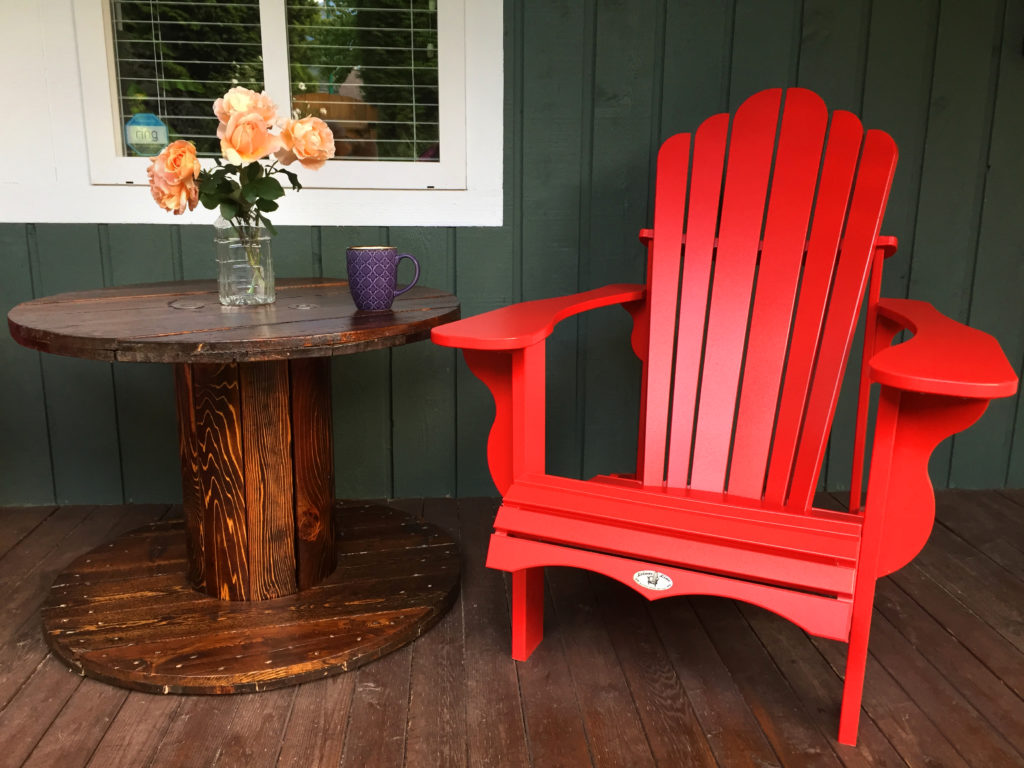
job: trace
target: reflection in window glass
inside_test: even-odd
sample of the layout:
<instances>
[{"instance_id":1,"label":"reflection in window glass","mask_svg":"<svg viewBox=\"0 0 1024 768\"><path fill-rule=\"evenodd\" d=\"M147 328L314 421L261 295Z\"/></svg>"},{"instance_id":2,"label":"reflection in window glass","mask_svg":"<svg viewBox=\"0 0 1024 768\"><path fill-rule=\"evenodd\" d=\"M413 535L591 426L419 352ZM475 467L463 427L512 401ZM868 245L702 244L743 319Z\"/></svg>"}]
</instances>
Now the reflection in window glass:
<instances>
[{"instance_id":1,"label":"reflection in window glass","mask_svg":"<svg viewBox=\"0 0 1024 768\"><path fill-rule=\"evenodd\" d=\"M126 125L137 115L132 124L153 125L150 113L166 128L166 141L185 139L195 142L200 155L219 156L220 149L216 134L217 120L212 111L212 103L234 85L239 85L259 91L263 89L263 73L259 0L142 0L110 0L121 124ZM154 154L160 149L155 143L147 146L132 143L125 147L125 155Z\"/></svg>"},{"instance_id":2,"label":"reflection in window glass","mask_svg":"<svg viewBox=\"0 0 1024 768\"><path fill-rule=\"evenodd\" d=\"M288 0L287 13L291 90L294 116L316 115L327 121L336 137L336 159L349 159L438 161L440 157L438 93L436 0L361 0L360 4L321 0Z\"/></svg>"}]
</instances>

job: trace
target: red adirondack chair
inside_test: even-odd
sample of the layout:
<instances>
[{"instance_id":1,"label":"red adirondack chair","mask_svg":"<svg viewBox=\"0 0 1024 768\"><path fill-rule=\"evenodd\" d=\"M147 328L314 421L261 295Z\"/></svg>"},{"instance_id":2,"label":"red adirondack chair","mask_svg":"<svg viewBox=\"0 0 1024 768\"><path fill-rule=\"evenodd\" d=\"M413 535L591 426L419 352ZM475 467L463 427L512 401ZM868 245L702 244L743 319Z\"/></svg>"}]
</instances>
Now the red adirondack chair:
<instances>
[{"instance_id":1,"label":"red adirondack chair","mask_svg":"<svg viewBox=\"0 0 1024 768\"><path fill-rule=\"evenodd\" d=\"M907 564L924 545L934 521L934 498L927 470L928 458L939 441L977 421L990 399L1014 394L1018 379L994 338L948 319L922 301L879 298L883 260L896 250L896 240L878 236L898 153L889 134L863 128L853 113L828 111L820 97L802 88L759 92L730 114L714 115L691 134L669 138L659 150L653 230L640 232L648 247L647 285L613 285L573 296L525 302L433 329L435 343L464 349L467 364L492 392L497 410L488 445L489 469L502 496L486 565L513 573L512 655L525 661L542 637L544 565L575 566L611 576L651 599L684 594L715 595L743 600L778 613L814 635L849 642L838 741L856 743L875 580ZM643 363L637 471L579 481L545 473L545 340L557 322L578 312L619 303L633 315L632 348ZM864 295L867 305L850 512L818 510L812 502L843 374ZM859 499L871 383L880 385L866 500ZM890 345L901 329L914 334L905 343Z\"/></svg>"}]
</instances>

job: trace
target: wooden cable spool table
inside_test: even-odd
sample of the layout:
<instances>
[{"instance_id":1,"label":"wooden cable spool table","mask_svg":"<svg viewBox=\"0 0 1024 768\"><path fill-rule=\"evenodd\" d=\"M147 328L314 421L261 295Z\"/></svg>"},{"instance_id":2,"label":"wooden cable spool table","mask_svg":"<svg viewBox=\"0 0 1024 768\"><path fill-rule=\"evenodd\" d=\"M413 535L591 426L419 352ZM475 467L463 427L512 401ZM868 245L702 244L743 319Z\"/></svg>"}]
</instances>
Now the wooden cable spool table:
<instances>
[{"instance_id":1,"label":"wooden cable spool table","mask_svg":"<svg viewBox=\"0 0 1024 768\"><path fill-rule=\"evenodd\" d=\"M330 279L280 279L275 304L258 307L221 307L215 284L208 281L162 283L63 294L19 304L8 315L11 334L20 344L40 351L106 361L157 362L174 364L185 521L158 523L130 532L76 560L57 578L43 612L44 632L53 651L80 673L129 688L168 693L231 693L281 687L355 668L411 641L439 620L457 595L460 567L456 544L444 530L381 504L335 504L329 357L427 339L431 327L459 318L459 302L452 294L419 285L396 299L392 311L357 312L345 281Z\"/></svg>"}]
</instances>

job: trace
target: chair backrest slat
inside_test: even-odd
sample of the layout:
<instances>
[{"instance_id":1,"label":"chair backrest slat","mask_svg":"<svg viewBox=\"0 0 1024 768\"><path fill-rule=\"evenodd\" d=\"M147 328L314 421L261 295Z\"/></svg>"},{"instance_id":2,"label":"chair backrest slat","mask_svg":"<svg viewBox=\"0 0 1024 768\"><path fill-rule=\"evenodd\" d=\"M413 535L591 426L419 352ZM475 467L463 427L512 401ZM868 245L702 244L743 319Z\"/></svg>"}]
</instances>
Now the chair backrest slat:
<instances>
[{"instance_id":1,"label":"chair backrest slat","mask_svg":"<svg viewBox=\"0 0 1024 768\"><path fill-rule=\"evenodd\" d=\"M659 153L653 246L649 279L650 337L644 373L644 418L639 475L647 486L666 484L760 499L793 510L806 509L813 493L895 163L896 151L891 138L880 132L865 133L855 115L837 111L830 120L822 99L807 90L775 90L755 94L733 115L716 115L703 123L695 135L691 160L689 134L670 138Z\"/></svg>"},{"instance_id":2,"label":"chair backrest slat","mask_svg":"<svg viewBox=\"0 0 1024 768\"><path fill-rule=\"evenodd\" d=\"M688 484L693 429L711 276L711 268L717 233L717 222L722 183L729 114L720 114L705 121L696 133L690 189L690 198L682 278L680 289L671 433L667 471L668 486L681 487Z\"/></svg>"},{"instance_id":3,"label":"chair backrest slat","mask_svg":"<svg viewBox=\"0 0 1024 768\"><path fill-rule=\"evenodd\" d=\"M644 370L643 386L646 398L641 474L647 484L659 484L663 481L670 405L670 392L672 376L672 348L676 323L676 298L678 290L690 146L690 134L679 134L670 138L663 144L658 156L657 177L664 180L658 184L655 206L654 226L658 234L654 241L648 276L650 316L649 352Z\"/></svg>"},{"instance_id":4,"label":"chair backrest slat","mask_svg":"<svg viewBox=\"0 0 1024 768\"><path fill-rule=\"evenodd\" d=\"M794 90L786 98L758 273L756 290L751 317L728 484L729 492L748 497L759 497L763 490L770 446L801 268L802 254L805 244L828 118L825 104L808 91Z\"/></svg>"},{"instance_id":5,"label":"chair backrest slat","mask_svg":"<svg viewBox=\"0 0 1024 768\"><path fill-rule=\"evenodd\" d=\"M747 331L747 320L772 162L781 92L775 90L761 92L744 102L737 111L732 125L719 226L718 246L714 266L698 407L690 485L707 490L723 490L732 434L732 426Z\"/></svg>"}]
</instances>

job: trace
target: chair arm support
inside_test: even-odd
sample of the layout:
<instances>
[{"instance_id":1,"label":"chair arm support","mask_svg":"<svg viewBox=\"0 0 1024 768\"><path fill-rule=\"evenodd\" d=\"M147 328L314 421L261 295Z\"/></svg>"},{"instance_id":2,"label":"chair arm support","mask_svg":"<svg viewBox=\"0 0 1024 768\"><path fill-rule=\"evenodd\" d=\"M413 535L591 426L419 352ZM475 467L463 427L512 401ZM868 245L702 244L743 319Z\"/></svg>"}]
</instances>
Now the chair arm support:
<instances>
[{"instance_id":1,"label":"chair arm support","mask_svg":"<svg viewBox=\"0 0 1024 768\"><path fill-rule=\"evenodd\" d=\"M498 491L503 495L515 476L524 473L545 471L545 341L558 322L572 315L599 307L621 304L634 318L633 346L638 355L645 351L646 316L645 287L641 285L618 284L570 296L524 302L433 328L432 340L439 345L462 348L469 368L488 388L495 402L495 416L488 440L488 466Z\"/></svg>"},{"instance_id":2,"label":"chair arm support","mask_svg":"<svg viewBox=\"0 0 1024 768\"><path fill-rule=\"evenodd\" d=\"M865 507L861 566L879 577L892 573L910 562L924 546L933 527L935 511L935 496L928 470L930 455L944 439L969 427L978 420L987 408L989 400L985 398L966 398L909 391L883 386L880 394Z\"/></svg>"},{"instance_id":3,"label":"chair arm support","mask_svg":"<svg viewBox=\"0 0 1024 768\"><path fill-rule=\"evenodd\" d=\"M870 358L869 379L881 384L864 521L862 567L880 577L906 565L925 545L934 523L934 492L928 472L929 457L940 442L979 420L991 399L1015 394L1018 379L994 337L943 316L926 302L885 298L877 304L874 350L882 349ZM905 343L886 347L903 328L915 334Z\"/></svg>"},{"instance_id":4,"label":"chair arm support","mask_svg":"<svg viewBox=\"0 0 1024 768\"><path fill-rule=\"evenodd\" d=\"M432 340L439 345L466 349L489 350L510 350L528 347L548 337L557 323L566 318L599 307L637 302L645 297L645 289L643 285L620 284L611 285L574 295L525 302L505 307L436 327L432 331Z\"/></svg>"},{"instance_id":5,"label":"chair arm support","mask_svg":"<svg viewBox=\"0 0 1024 768\"><path fill-rule=\"evenodd\" d=\"M870 360L870 379L880 384L908 391L957 397L989 399L1014 395L1017 389L1017 377L996 340L986 333L959 323L943 315L927 302L905 299L881 299L878 304L878 334L876 338L876 350L901 330L908 329L915 335L907 341L878 351Z\"/></svg>"}]
</instances>

